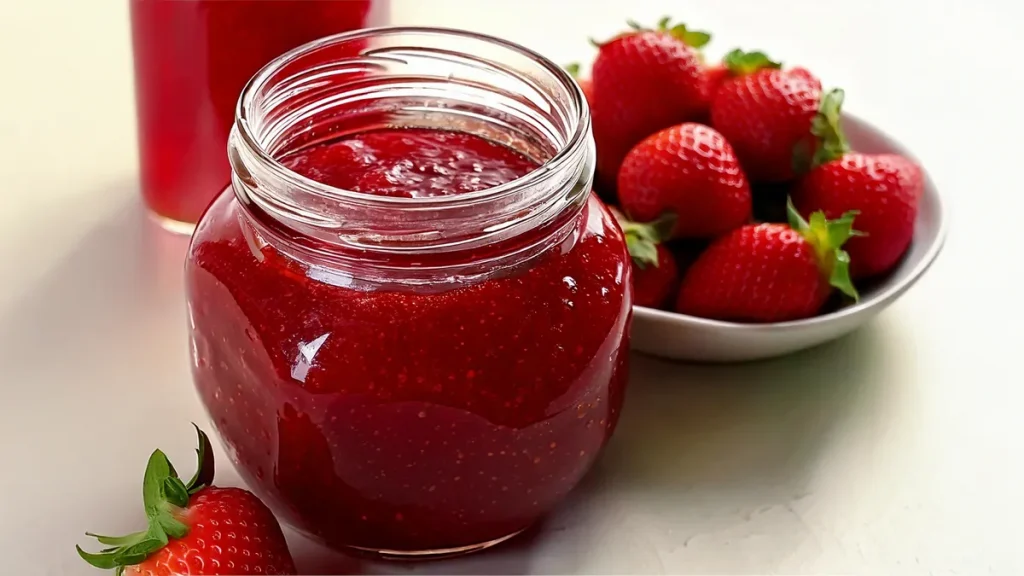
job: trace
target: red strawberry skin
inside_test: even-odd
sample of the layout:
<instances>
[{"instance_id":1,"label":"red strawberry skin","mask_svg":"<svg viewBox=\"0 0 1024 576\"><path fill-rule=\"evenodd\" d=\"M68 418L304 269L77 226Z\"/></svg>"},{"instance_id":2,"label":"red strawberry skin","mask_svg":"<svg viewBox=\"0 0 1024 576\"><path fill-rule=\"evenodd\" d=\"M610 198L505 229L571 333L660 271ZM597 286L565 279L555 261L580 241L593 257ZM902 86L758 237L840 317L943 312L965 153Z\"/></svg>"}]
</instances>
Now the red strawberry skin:
<instances>
[{"instance_id":1,"label":"red strawberry skin","mask_svg":"<svg viewBox=\"0 0 1024 576\"><path fill-rule=\"evenodd\" d=\"M776 322L800 319L816 315L830 295L831 286L820 270L813 246L789 226L781 224L758 224L744 226L713 242L688 270L682 282L676 304L677 312L710 319L743 322Z\"/></svg>"},{"instance_id":2,"label":"red strawberry skin","mask_svg":"<svg viewBox=\"0 0 1024 576\"><path fill-rule=\"evenodd\" d=\"M841 158L821 165L811 170L801 181L794 192L793 201L802 215L821 210L831 219L847 211L857 210L854 228L865 235L851 238L844 246L850 257L850 271L853 278L869 277L887 272L895 266L908 248L912 240L919 199L923 192L924 182L922 169L912 161L899 155L848 153Z\"/></svg>"},{"instance_id":3,"label":"red strawberry skin","mask_svg":"<svg viewBox=\"0 0 1024 576\"><path fill-rule=\"evenodd\" d=\"M577 80L579 85L589 106L593 106L594 98L594 91L593 82L588 78L585 78Z\"/></svg>"},{"instance_id":4,"label":"red strawberry skin","mask_svg":"<svg viewBox=\"0 0 1024 576\"><path fill-rule=\"evenodd\" d=\"M607 185L614 186L619 164L627 152L640 140L660 129L699 117L708 100L707 77L697 51L669 33L661 31L641 31L622 35L602 45L593 65L591 77L596 98L591 102L594 135L598 151L598 178Z\"/></svg>"},{"instance_id":5,"label":"red strawberry skin","mask_svg":"<svg viewBox=\"0 0 1024 576\"><path fill-rule=\"evenodd\" d=\"M127 567L124 573L133 576L144 576L256 574L275 575L295 574L296 570L278 522L267 507L251 493L242 489L209 487L202 490L191 497L187 508L181 510L174 516L190 528L185 538L171 540L166 546L139 564Z\"/></svg>"},{"instance_id":6,"label":"red strawberry skin","mask_svg":"<svg viewBox=\"0 0 1024 576\"><path fill-rule=\"evenodd\" d=\"M711 99L717 94L719 87L730 77L730 71L724 64L720 63L711 65L706 68L706 73L708 85L708 94Z\"/></svg>"},{"instance_id":7,"label":"red strawberry skin","mask_svg":"<svg viewBox=\"0 0 1024 576\"><path fill-rule=\"evenodd\" d=\"M674 258L670 251L663 245L656 245L658 260L657 266L648 265L643 267L639 266L634 259L632 264L633 272L634 304L640 306L654 308L661 308L666 304L673 293L678 283L678 269Z\"/></svg>"},{"instance_id":8,"label":"red strawberry skin","mask_svg":"<svg viewBox=\"0 0 1024 576\"><path fill-rule=\"evenodd\" d=\"M629 152L622 164L618 179L618 193L621 206L633 219L643 221L653 220L665 212L674 212L678 217L674 232L675 237L711 237L723 234L748 222L751 216L752 206L750 186L730 145L721 134L709 127L694 123L686 123L659 131L645 139Z\"/></svg>"},{"instance_id":9,"label":"red strawberry skin","mask_svg":"<svg viewBox=\"0 0 1024 576\"><path fill-rule=\"evenodd\" d=\"M811 122L819 108L822 92L820 81L804 68L786 69L762 69L750 74L735 77L725 80L718 89L711 106L711 123L732 145L751 180L779 182L794 178L793 165L794 150L799 143L811 144Z\"/></svg>"},{"instance_id":10,"label":"red strawberry skin","mask_svg":"<svg viewBox=\"0 0 1024 576\"><path fill-rule=\"evenodd\" d=\"M722 63L717 63L706 67L705 72L707 87L707 101L700 117L702 123L710 124L710 107L722 84L726 82L731 76L730 71L727 66Z\"/></svg>"}]
</instances>

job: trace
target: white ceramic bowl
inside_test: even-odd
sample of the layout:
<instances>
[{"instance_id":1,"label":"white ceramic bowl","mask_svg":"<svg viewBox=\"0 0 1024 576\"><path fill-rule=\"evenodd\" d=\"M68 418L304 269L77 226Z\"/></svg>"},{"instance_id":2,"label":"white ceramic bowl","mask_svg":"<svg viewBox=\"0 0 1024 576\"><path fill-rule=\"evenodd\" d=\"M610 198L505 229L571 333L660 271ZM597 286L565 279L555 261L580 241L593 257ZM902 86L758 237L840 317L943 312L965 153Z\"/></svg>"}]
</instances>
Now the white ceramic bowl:
<instances>
[{"instance_id":1,"label":"white ceramic bowl","mask_svg":"<svg viewBox=\"0 0 1024 576\"><path fill-rule=\"evenodd\" d=\"M896 269L872 287L862 290L859 303L816 317L795 321L765 324L748 324L711 320L643 307L635 306L632 332L632 348L643 353L680 360L708 362L736 362L762 359L788 354L824 343L848 334L868 321L897 299L921 277L941 251L945 235L945 221L942 203L933 183L927 176L915 225L914 239L908 252ZM874 126L849 114L844 114L844 128L853 148L864 153L896 153L913 157L901 144Z\"/></svg>"}]
</instances>

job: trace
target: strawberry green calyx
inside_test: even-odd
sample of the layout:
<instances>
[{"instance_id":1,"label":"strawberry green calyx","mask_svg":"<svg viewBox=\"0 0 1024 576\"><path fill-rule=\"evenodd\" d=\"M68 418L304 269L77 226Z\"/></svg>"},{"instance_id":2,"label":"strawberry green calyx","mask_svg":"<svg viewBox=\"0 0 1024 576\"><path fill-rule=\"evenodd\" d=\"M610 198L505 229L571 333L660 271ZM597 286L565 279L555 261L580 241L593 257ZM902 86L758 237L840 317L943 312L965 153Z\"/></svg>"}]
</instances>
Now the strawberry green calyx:
<instances>
[{"instance_id":1,"label":"strawberry green calyx","mask_svg":"<svg viewBox=\"0 0 1024 576\"><path fill-rule=\"evenodd\" d=\"M817 145L812 162L812 168L840 158L851 150L841 125L841 110L845 94L843 90L837 88L823 95L819 109L812 121L811 128L811 133L817 140Z\"/></svg>"},{"instance_id":2,"label":"strawberry green calyx","mask_svg":"<svg viewBox=\"0 0 1024 576\"><path fill-rule=\"evenodd\" d=\"M629 254L639 268L644 269L649 266L659 267L657 245L669 239L674 229L677 218L674 213L666 213L651 222L645 223L634 222L630 220L617 210L613 209L613 213L623 232Z\"/></svg>"},{"instance_id":3,"label":"strawberry green calyx","mask_svg":"<svg viewBox=\"0 0 1024 576\"><path fill-rule=\"evenodd\" d=\"M795 173L802 174L818 166L841 158L851 150L841 125L841 110L845 94L843 90L836 88L822 95L818 110L812 119L809 138L802 139L793 149L792 166Z\"/></svg>"},{"instance_id":4,"label":"strawberry green calyx","mask_svg":"<svg viewBox=\"0 0 1024 576\"><path fill-rule=\"evenodd\" d=\"M655 28L646 27L633 20L627 20L627 24L631 32L665 32L698 51L711 41L711 35L705 31L689 30L684 23L673 24L670 17L666 16L659 20ZM628 33L619 34L604 42L599 41L593 38L589 38L589 43L599 49L605 44L609 43Z\"/></svg>"},{"instance_id":5,"label":"strawberry green calyx","mask_svg":"<svg viewBox=\"0 0 1024 576\"><path fill-rule=\"evenodd\" d=\"M581 66L578 62L574 62L565 65L564 68L572 77L578 79Z\"/></svg>"},{"instance_id":6,"label":"strawberry green calyx","mask_svg":"<svg viewBox=\"0 0 1024 576\"><path fill-rule=\"evenodd\" d=\"M107 547L98 553L88 553L76 545L77 553L92 566L103 569L114 569L117 576L121 576L127 567L138 564L167 545L170 538L182 538L187 535L189 527L176 518L176 513L188 505L190 496L210 485L213 481L214 463L212 447L206 434L196 426L199 443L197 454L199 462L195 473L187 484L180 479L173 466L161 450L154 451L149 459L143 481L143 499L148 522L147 530L123 536L114 537L85 533Z\"/></svg>"},{"instance_id":7,"label":"strawberry green calyx","mask_svg":"<svg viewBox=\"0 0 1024 576\"><path fill-rule=\"evenodd\" d=\"M749 52L744 52L741 48L736 48L728 53L723 59L723 63L732 75L739 76L751 74L762 69L780 69L782 64L769 58L764 52L759 51Z\"/></svg>"},{"instance_id":8,"label":"strawberry green calyx","mask_svg":"<svg viewBox=\"0 0 1024 576\"><path fill-rule=\"evenodd\" d=\"M801 235L814 249L822 272L829 280L830 285L856 301L859 300L859 295L851 280L849 273L849 255L841 247L850 237L862 234L852 228L854 219L858 211L848 211L836 220L827 220L823 211L818 211L811 214L809 220L805 220L799 213L789 198L787 204L787 214L790 227Z\"/></svg>"},{"instance_id":9,"label":"strawberry green calyx","mask_svg":"<svg viewBox=\"0 0 1024 576\"><path fill-rule=\"evenodd\" d=\"M666 32L691 47L696 49L700 49L709 43L711 39L711 35L707 32L694 30L689 30L685 24L681 23L677 23L673 24L670 17L664 16L658 22L654 29L644 27L632 20L627 20L628 26L635 31L649 31L653 30L662 32Z\"/></svg>"}]
</instances>

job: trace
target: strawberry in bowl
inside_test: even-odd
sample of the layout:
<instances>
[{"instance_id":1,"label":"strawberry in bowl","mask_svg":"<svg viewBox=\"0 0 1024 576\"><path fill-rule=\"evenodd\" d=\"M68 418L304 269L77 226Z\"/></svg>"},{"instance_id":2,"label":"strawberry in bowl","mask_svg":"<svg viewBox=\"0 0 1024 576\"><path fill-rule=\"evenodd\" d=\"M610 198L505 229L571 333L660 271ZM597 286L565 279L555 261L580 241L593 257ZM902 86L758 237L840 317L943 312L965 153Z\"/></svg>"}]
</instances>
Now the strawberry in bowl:
<instances>
[{"instance_id":1,"label":"strawberry in bowl","mask_svg":"<svg viewBox=\"0 0 1024 576\"><path fill-rule=\"evenodd\" d=\"M830 220L851 214L853 233L840 245L848 259L849 280L858 297L832 285L828 266L819 267L818 285L831 286L819 308L819 297L806 300L808 307L785 315L766 311L792 296L780 289L787 283L766 283L759 273L784 275L786 264L774 260L770 249L764 254L752 252L730 263L707 264L716 258L711 251L716 243L727 244L729 236L770 236L771 228L753 232L751 227L788 226L777 222L752 222L710 242L684 274L672 309L635 307L631 346L636 350L661 357L698 362L734 362L756 360L788 354L839 338L868 322L908 290L926 272L941 250L945 236L945 216L941 198L930 180L902 145L870 124L847 113L837 120L850 150L831 160L818 159L820 163L791 181L753 188L755 194L769 192L768 203L791 198L796 213L807 220L817 213ZM726 303L704 300L702 284L736 285L737 292ZM732 241L752 248L756 239L736 240ZM756 302L765 301L742 311L738 307ZM711 268L717 269L718 279L711 279ZM785 206L768 212L786 212Z\"/></svg>"},{"instance_id":2,"label":"strawberry in bowl","mask_svg":"<svg viewBox=\"0 0 1024 576\"><path fill-rule=\"evenodd\" d=\"M710 37L664 18L654 30L638 27L601 44L585 87L592 110L601 195L617 205L623 230L634 237L634 289L637 293L631 347L642 352L683 360L722 362L754 360L786 354L838 338L867 322L912 286L936 259L946 236L942 203L934 186L908 149L878 128L842 111L844 91L825 89L818 74L804 67L785 64L760 51L732 50L716 61L706 58ZM660 222L656 235L643 226Z\"/></svg>"}]
</instances>

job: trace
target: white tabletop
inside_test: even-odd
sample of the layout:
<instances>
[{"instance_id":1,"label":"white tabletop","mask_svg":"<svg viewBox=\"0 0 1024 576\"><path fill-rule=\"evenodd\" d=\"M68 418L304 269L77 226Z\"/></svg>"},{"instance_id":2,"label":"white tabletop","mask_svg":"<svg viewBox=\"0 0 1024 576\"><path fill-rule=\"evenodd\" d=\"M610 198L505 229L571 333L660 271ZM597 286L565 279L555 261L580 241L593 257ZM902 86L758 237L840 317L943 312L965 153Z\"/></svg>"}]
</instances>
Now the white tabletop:
<instances>
[{"instance_id":1,"label":"white tabletop","mask_svg":"<svg viewBox=\"0 0 1024 576\"><path fill-rule=\"evenodd\" d=\"M738 45L763 48L789 63L804 64L847 92L847 108L884 127L918 153L945 196L953 220L946 249L925 279L869 326L841 341L778 361L738 366L691 366L636 356L625 414L606 455L569 501L530 535L478 557L425 565L362 564L325 552L289 533L300 568L309 573L713 573L1024 574L1024 494L1021 342L1020 214L1024 213L1021 185L1020 49L1013 39L1023 13L1008 0L854 0L840 4L818 0L586 1L393 0L396 22L473 28L526 43L562 63L591 57L586 36L607 37L626 16L652 22L675 7L689 24L717 32L713 54ZM7 1L0 14L0 423L0 560L5 574L97 575L72 550L84 531L127 532L141 520L140 483L146 457L157 445L188 467L193 439L189 421L207 423L189 378L180 267L186 240L159 231L144 218L138 199L130 50L125 0ZM239 482L222 456L221 482Z\"/></svg>"}]
</instances>

